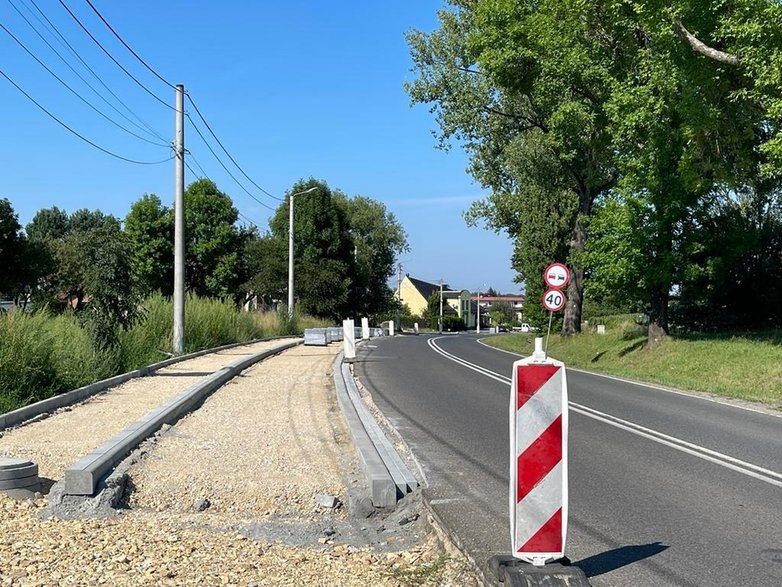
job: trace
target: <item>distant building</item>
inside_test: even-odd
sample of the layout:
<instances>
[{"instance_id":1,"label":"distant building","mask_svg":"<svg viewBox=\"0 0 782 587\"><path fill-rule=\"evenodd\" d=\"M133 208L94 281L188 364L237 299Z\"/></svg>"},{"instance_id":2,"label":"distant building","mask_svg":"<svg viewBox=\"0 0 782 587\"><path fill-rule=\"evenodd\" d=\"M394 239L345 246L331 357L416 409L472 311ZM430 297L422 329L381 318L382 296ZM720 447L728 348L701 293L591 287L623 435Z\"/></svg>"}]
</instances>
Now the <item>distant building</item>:
<instances>
[{"instance_id":1,"label":"distant building","mask_svg":"<svg viewBox=\"0 0 782 587\"><path fill-rule=\"evenodd\" d=\"M408 306L412 314L420 316L426 310L429 297L434 293L440 294L441 288L440 284L431 283L405 275L397 292L401 303ZM467 329L475 326L477 306L471 302L471 293L467 290L454 290L444 283L442 287L443 305L443 315L455 315L463 320Z\"/></svg>"},{"instance_id":2,"label":"distant building","mask_svg":"<svg viewBox=\"0 0 782 587\"><path fill-rule=\"evenodd\" d=\"M497 302L505 302L510 303L514 311L514 317L517 322L523 322L524 314L524 304L525 296L503 295L491 296L481 295L479 299L478 296L472 296L470 301L480 303L481 311L481 325L488 324L488 311L492 303ZM484 319L484 311L486 314L486 319Z\"/></svg>"}]
</instances>

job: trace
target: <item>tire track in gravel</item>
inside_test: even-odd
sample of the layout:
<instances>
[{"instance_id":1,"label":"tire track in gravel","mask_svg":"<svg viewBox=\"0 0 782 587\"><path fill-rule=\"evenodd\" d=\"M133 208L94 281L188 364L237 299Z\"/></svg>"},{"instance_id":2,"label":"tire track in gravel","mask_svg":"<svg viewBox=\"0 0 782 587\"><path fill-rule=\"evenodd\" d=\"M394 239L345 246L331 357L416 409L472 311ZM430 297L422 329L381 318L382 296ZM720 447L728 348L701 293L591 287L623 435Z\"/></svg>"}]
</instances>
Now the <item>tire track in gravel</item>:
<instances>
[{"instance_id":1,"label":"tire track in gravel","mask_svg":"<svg viewBox=\"0 0 782 587\"><path fill-rule=\"evenodd\" d=\"M149 376L136 378L98 394L78 404L57 410L51 416L3 432L0 438L0 456L5 456L28 459L38 463L41 478L57 481L61 478L66 468L136 420L189 386L243 356L247 356L278 345L280 341L264 341L229 349L181 362L162 369Z\"/></svg>"}]
</instances>

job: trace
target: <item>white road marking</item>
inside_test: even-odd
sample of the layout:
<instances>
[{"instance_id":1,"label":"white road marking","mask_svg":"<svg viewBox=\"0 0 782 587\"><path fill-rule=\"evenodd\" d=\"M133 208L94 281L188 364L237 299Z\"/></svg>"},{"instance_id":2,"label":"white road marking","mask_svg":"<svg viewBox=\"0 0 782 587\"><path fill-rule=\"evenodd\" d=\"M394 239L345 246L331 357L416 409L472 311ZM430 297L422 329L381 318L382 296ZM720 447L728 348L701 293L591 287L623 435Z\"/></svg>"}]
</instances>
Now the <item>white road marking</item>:
<instances>
[{"instance_id":1,"label":"white road marking","mask_svg":"<svg viewBox=\"0 0 782 587\"><path fill-rule=\"evenodd\" d=\"M782 418L782 413L776 413L766 410L740 405L718 398L704 396L693 392L689 392L644 382L632 380L616 376L610 375L569 367L568 370L585 374L597 377L609 379L632 385L643 387L710 402L725 406L774 417L777 418ZM487 348L522 358L526 356L524 355L495 347L483 342L483 339L478 339L476 342Z\"/></svg>"},{"instance_id":2,"label":"white road marking","mask_svg":"<svg viewBox=\"0 0 782 587\"><path fill-rule=\"evenodd\" d=\"M776 486L782 488L782 474L741 460L730 456L639 425L571 401L568 406L572 411L685 453ZM483 375L510 386L512 379L460 358L443 350L436 344L437 338L433 338L428 341L429 346L444 357Z\"/></svg>"}]
</instances>

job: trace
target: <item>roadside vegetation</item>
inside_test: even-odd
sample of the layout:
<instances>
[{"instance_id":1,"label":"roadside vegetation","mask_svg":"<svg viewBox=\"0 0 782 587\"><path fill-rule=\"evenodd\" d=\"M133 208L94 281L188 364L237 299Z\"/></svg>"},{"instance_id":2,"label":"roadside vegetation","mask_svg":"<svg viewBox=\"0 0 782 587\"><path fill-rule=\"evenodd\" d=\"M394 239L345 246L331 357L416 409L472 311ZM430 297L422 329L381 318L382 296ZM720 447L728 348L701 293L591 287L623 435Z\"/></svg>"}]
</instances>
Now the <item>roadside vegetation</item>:
<instances>
[{"instance_id":1,"label":"roadside vegetation","mask_svg":"<svg viewBox=\"0 0 782 587\"><path fill-rule=\"evenodd\" d=\"M605 335L596 334L595 323L578 335L565 337L553 334L549 340L548 353L552 357L565 362L568 367L603 373L680 389L709 392L723 396L767 403L778 407L782 406L782 334L778 331L744 333L674 334L665 338L658 346L648 347L646 329L636 324L633 315L607 317L599 322L605 325ZM535 336L546 336L541 332L490 337L484 341L497 348L525 355L532 354Z\"/></svg>"},{"instance_id":2,"label":"roadside vegetation","mask_svg":"<svg viewBox=\"0 0 782 587\"><path fill-rule=\"evenodd\" d=\"M78 209L70 214L56 207L40 209L23 229L9 199L0 197L0 299L13 301L14 309L0 315L0 413L160 360L171 352L174 213L156 195L147 193L132 204L124 220L97 210ZM277 335L296 334L308 327L331 325L348 316L367 316L374 322L395 307L388 281L398 255L408 249L405 230L383 204L368 197L348 195L312 178L296 182L287 194L304 194L295 199L295 249L296 301L292 320L281 300L287 299L289 201L281 200L265 232L239 224L239 214L230 197L207 178L190 183L185 193L185 292L185 352Z\"/></svg>"},{"instance_id":3,"label":"roadside vegetation","mask_svg":"<svg viewBox=\"0 0 782 587\"><path fill-rule=\"evenodd\" d=\"M172 301L157 293L142 303L142 319L129 329L117 331L117 343L107 348L96 348L87 329L74 311L58 314L42 311L31 313L16 311L0 314L0 414L111 376L163 360L172 349L171 340L173 314ZM330 325L332 321L306 316L297 316L291 322L286 315L273 312L242 312L232 302L189 296L186 301L185 348L186 353L231 343L300 332L305 327Z\"/></svg>"}]
</instances>

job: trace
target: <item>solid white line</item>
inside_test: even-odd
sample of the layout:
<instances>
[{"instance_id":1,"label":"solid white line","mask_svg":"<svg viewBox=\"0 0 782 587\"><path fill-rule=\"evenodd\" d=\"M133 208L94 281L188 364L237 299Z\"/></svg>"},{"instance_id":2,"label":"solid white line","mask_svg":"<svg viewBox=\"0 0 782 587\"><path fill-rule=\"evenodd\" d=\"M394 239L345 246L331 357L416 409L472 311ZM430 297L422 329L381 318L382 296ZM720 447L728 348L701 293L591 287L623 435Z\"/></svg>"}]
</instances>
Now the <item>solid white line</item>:
<instances>
[{"instance_id":1,"label":"solid white line","mask_svg":"<svg viewBox=\"0 0 782 587\"><path fill-rule=\"evenodd\" d=\"M436 343L439 338L432 338L427 341L429 346L437 353L452 361L462 365L472 370L502 383L510 384L511 382L510 378L505 377L487 369L458 357L441 349Z\"/></svg>"},{"instance_id":2,"label":"solid white line","mask_svg":"<svg viewBox=\"0 0 782 587\"><path fill-rule=\"evenodd\" d=\"M580 409L571 404L570 409L583 415L627 431L677 450L716 464L781 488L782 482L772 477L782 478L780 474L734 458L700 447L672 437L672 441L664 440L665 436L655 431L650 431L654 434L648 434L634 428L636 425L627 426ZM753 470L760 470L772 476L768 477L761 473L757 473ZM687 446L696 446L697 450L687 448ZM719 459L707 453L720 455ZM744 466L732 464L737 462ZM727 460L720 460L722 457Z\"/></svg>"},{"instance_id":3,"label":"solid white line","mask_svg":"<svg viewBox=\"0 0 782 587\"><path fill-rule=\"evenodd\" d=\"M757 479L778 487L782 487L782 474L761 467L741 460L662 433L573 402L569 402L570 409L578 413L680 451ZM472 370L503 383L510 384L511 379L457 357L441 349L434 343L434 339L430 339L429 344L434 350L447 358Z\"/></svg>"}]
</instances>

